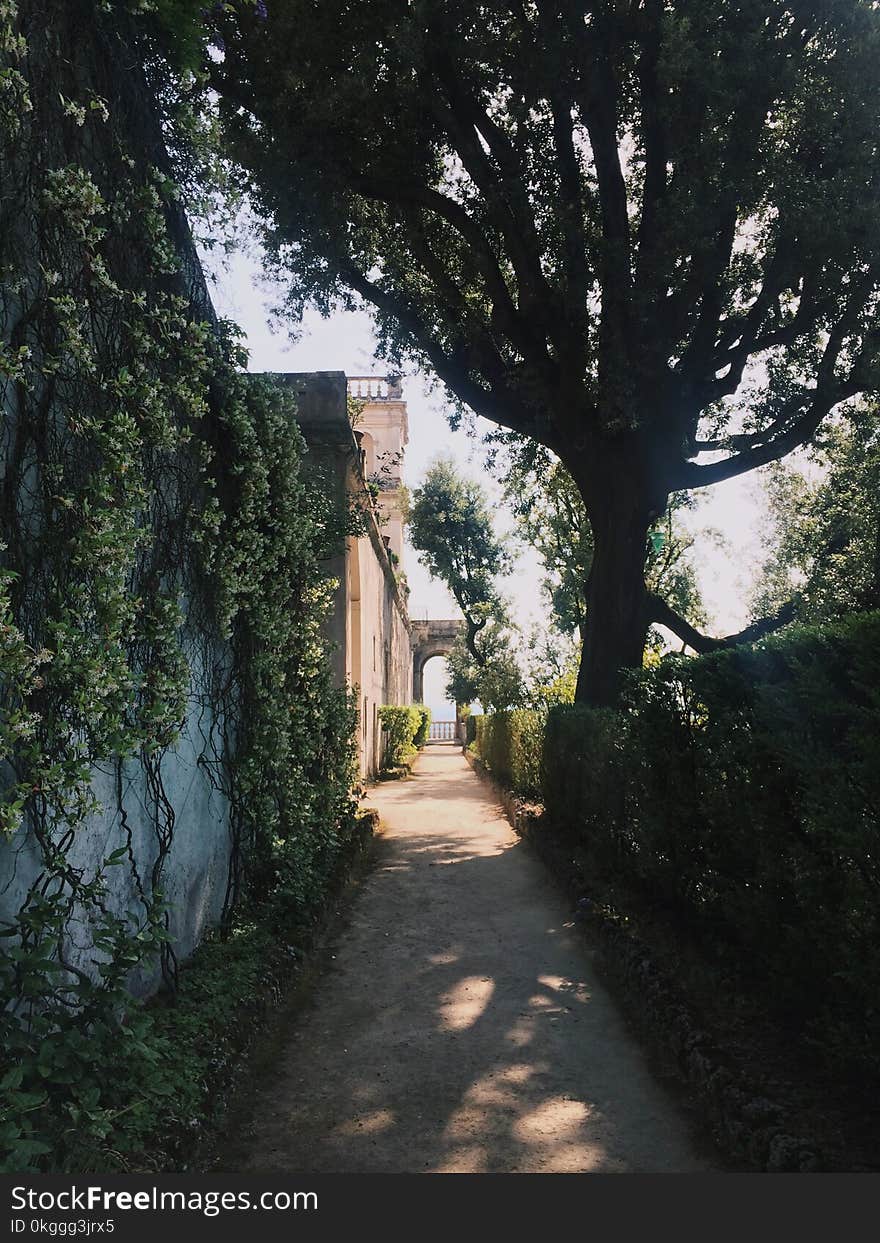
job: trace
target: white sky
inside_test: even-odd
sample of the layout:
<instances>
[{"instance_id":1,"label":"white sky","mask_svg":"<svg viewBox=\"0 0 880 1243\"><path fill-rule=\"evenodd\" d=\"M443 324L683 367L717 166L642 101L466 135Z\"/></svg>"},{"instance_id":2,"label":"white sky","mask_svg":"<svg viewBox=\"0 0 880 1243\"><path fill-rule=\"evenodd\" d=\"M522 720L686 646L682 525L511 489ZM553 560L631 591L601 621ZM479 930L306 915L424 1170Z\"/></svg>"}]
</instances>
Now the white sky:
<instances>
[{"instance_id":1,"label":"white sky","mask_svg":"<svg viewBox=\"0 0 880 1243\"><path fill-rule=\"evenodd\" d=\"M272 297L260 284L258 260L240 251L227 260L225 272L206 255L205 266L214 272L212 296L219 315L233 320L244 330L252 371L294 372L332 370L354 375L384 374L387 368L375 358L375 342L369 316L364 312L337 314L326 320L310 311L295 344L282 332L270 330L267 306ZM756 481L748 476L707 489L703 504L689 520L695 531L711 527L726 537L727 549L720 551L712 540L701 541L698 553L700 582L711 620L710 631L721 634L738 630L749 621L746 602L752 567L759 555L760 528L764 511ZM405 376L403 392L408 404L409 440L404 466L404 479L411 488L419 485L431 461L439 454L451 455L460 468L497 493L497 486L484 469L481 446L463 431L451 432L444 414L445 405L439 390L431 393L425 376ZM403 563L411 589L410 613L413 618L441 618L457 616L455 604L443 585L432 581L407 546ZM533 553L525 552L506 587L516 621L527 624L543 617L539 564ZM446 662L436 659L426 666L426 700L437 715L452 715L442 709ZM499 504L497 513L500 529L509 528L512 520ZM491 425L480 419L477 425L488 429Z\"/></svg>"}]
</instances>

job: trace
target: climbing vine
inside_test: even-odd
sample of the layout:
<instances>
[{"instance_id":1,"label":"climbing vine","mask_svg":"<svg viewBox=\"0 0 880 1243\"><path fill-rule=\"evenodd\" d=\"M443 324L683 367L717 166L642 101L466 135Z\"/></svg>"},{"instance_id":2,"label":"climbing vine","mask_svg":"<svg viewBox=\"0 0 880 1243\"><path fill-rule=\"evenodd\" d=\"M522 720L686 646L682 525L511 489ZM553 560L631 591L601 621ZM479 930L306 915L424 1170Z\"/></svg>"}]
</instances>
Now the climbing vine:
<instances>
[{"instance_id":1,"label":"climbing vine","mask_svg":"<svg viewBox=\"0 0 880 1243\"><path fill-rule=\"evenodd\" d=\"M0 397L4 414L0 490L4 544L0 572L0 827L6 840L0 930L0 1036L11 1060L0 1080L0 1168L124 1168L165 1085L161 1067L169 1052L129 990L159 965L169 989L177 984L174 924L163 890L175 840L176 810L165 783L183 736L198 733L199 765L228 805L232 844L225 919L241 904L262 902L287 923L309 920L352 814L353 718L346 694L332 689L321 623L330 592L319 566L345 528L302 465L303 450L289 397L264 380L245 376L233 335L210 321L182 273L173 185L133 138L114 65L113 5L0 0ZM132 823L145 810L153 841L146 850ZM182 3L126 6L189 14L198 6Z\"/></svg>"}]
</instances>

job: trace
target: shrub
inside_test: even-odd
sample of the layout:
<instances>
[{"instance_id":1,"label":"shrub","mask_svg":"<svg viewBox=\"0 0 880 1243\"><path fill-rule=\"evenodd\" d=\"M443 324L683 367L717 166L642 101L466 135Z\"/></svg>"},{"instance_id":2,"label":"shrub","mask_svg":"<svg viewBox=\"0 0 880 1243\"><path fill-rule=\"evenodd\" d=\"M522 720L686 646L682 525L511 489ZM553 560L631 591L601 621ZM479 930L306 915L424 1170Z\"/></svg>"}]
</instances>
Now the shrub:
<instances>
[{"instance_id":1,"label":"shrub","mask_svg":"<svg viewBox=\"0 0 880 1243\"><path fill-rule=\"evenodd\" d=\"M515 709L474 718L474 749L501 785L519 795L536 797L540 795L541 759L544 733L545 715L541 711L526 709Z\"/></svg>"},{"instance_id":2,"label":"shrub","mask_svg":"<svg viewBox=\"0 0 880 1243\"><path fill-rule=\"evenodd\" d=\"M428 741L431 721L431 711L425 704L416 704L412 707L420 714L420 722L413 739L413 744L416 748L420 749L424 747Z\"/></svg>"},{"instance_id":3,"label":"shrub","mask_svg":"<svg viewBox=\"0 0 880 1243\"><path fill-rule=\"evenodd\" d=\"M415 757L417 750L413 742L423 726L423 718L421 710L414 706L384 705L379 708L379 717L385 735L383 757L383 767L389 769L408 764Z\"/></svg>"},{"instance_id":4,"label":"shrub","mask_svg":"<svg viewBox=\"0 0 880 1243\"><path fill-rule=\"evenodd\" d=\"M872 614L822 629L798 629L754 647L724 651L698 659L673 658L631 676L621 712L597 711L578 706L556 708L549 715L543 758L543 791L552 823L576 833L596 867L627 881L693 931L707 950L751 978L793 1030L811 1040L830 1059L863 1073L880 1074L880 918L877 901L880 868L880 615Z\"/></svg>"}]
</instances>

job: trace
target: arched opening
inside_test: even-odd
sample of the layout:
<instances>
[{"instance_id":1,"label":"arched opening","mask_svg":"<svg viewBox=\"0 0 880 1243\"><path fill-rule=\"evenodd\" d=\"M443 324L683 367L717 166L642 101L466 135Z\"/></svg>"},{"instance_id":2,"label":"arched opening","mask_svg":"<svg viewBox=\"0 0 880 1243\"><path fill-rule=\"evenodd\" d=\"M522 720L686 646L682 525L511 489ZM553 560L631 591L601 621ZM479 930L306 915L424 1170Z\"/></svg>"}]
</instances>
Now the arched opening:
<instances>
[{"instance_id":1,"label":"arched opening","mask_svg":"<svg viewBox=\"0 0 880 1243\"><path fill-rule=\"evenodd\" d=\"M361 450L363 455L363 473L365 478L368 479L377 471L377 460L375 444L373 436L367 432L361 432L359 437Z\"/></svg>"},{"instance_id":2,"label":"arched opening","mask_svg":"<svg viewBox=\"0 0 880 1243\"><path fill-rule=\"evenodd\" d=\"M448 679L448 663L444 654L431 655L424 663L422 675L423 702L431 709L432 721L454 722L456 718L456 704L447 697L446 686Z\"/></svg>"},{"instance_id":3,"label":"arched opening","mask_svg":"<svg viewBox=\"0 0 880 1243\"><path fill-rule=\"evenodd\" d=\"M453 647L463 624L459 619L425 620L412 623L411 642L413 665L413 702L424 703L431 707L433 720L431 734L432 739L443 738L450 741L461 736L462 729L456 704L447 697L448 666L446 659ZM448 732L436 726L436 722L443 722L449 726Z\"/></svg>"}]
</instances>

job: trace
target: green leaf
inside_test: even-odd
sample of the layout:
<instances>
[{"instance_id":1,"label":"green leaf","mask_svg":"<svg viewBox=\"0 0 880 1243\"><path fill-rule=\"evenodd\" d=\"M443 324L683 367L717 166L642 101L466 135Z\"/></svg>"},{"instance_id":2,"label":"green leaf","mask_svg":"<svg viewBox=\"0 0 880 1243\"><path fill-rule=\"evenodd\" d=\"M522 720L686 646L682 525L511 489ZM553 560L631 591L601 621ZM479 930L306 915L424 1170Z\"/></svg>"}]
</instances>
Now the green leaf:
<instances>
[{"instance_id":1,"label":"green leaf","mask_svg":"<svg viewBox=\"0 0 880 1243\"><path fill-rule=\"evenodd\" d=\"M20 1065L14 1067L7 1072L0 1081L0 1091L18 1088L23 1081L24 1073L24 1068Z\"/></svg>"}]
</instances>

